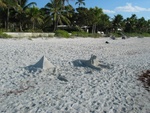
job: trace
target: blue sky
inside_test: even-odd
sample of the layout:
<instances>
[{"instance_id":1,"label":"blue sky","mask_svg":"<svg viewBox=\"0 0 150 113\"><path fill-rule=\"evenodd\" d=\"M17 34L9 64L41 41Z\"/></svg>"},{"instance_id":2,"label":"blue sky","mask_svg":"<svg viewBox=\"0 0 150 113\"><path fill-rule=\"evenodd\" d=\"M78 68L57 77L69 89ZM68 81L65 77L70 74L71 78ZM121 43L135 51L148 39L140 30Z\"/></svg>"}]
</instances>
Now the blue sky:
<instances>
[{"instance_id":1,"label":"blue sky","mask_svg":"<svg viewBox=\"0 0 150 113\"><path fill-rule=\"evenodd\" d=\"M85 7L90 8L90 7L94 8L96 6L103 9L103 12L112 18L115 16L113 15L121 14L124 18L131 17L132 14L136 14L138 18L144 17L146 20L150 19L150 0L85 0L85 5L86 3ZM46 4L47 3L51 1L49 0L28 0L28 2L36 2L38 7L44 7ZM77 0L69 0L69 3L75 8L79 6L75 4Z\"/></svg>"}]
</instances>

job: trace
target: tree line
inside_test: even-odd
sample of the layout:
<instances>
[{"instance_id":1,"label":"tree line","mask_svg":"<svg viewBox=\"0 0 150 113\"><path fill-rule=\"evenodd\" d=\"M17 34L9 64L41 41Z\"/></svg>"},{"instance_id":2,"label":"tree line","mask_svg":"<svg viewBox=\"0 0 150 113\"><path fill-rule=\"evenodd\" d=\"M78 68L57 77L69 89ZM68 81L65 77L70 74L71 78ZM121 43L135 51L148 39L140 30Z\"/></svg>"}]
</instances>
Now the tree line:
<instances>
[{"instance_id":1,"label":"tree line","mask_svg":"<svg viewBox=\"0 0 150 113\"><path fill-rule=\"evenodd\" d=\"M85 29L89 29L91 33L95 33L98 31L102 31L106 33L115 32L119 30L129 33L150 33L150 20L146 20L144 17L138 18L137 18L136 14L131 15L131 17L125 18L125 20L121 14L119 14L114 16L114 18L110 18L107 14L104 13L102 9L98 7L91 8L87 8L86 9L84 0L78 0L74 3L79 6L77 7L79 8L73 8L73 6L69 4L69 0L50 0L44 7L40 8L38 8L36 2L34 2L28 3L28 0L0 0L0 29L4 31L18 31L23 32L27 31L44 32L53 32L60 28L63 29L70 31L80 30L84 28Z\"/></svg>"}]
</instances>

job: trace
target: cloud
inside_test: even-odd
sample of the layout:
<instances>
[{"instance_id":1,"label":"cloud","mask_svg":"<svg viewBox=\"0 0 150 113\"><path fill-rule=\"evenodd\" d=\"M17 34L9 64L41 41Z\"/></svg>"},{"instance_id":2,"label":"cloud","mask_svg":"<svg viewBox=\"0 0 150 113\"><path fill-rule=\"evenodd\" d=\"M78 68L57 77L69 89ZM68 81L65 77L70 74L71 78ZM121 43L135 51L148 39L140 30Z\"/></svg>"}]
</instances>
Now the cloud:
<instances>
[{"instance_id":1,"label":"cloud","mask_svg":"<svg viewBox=\"0 0 150 113\"><path fill-rule=\"evenodd\" d=\"M110 10L103 9L104 14L105 13L114 14L115 12L116 11Z\"/></svg>"},{"instance_id":2,"label":"cloud","mask_svg":"<svg viewBox=\"0 0 150 113\"><path fill-rule=\"evenodd\" d=\"M146 11L150 11L150 8L143 8L138 6L134 6L130 3L126 3L126 5L124 6L120 6L115 8L115 11L120 12L139 12Z\"/></svg>"},{"instance_id":3,"label":"cloud","mask_svg":"<svg viewBox=\"0 0 150 113\"><path fill-rule=\"evenodd\" d=\"M150 20L150 17L147 17L144 19L149 20Z\"/></svg>"}]
</instances>

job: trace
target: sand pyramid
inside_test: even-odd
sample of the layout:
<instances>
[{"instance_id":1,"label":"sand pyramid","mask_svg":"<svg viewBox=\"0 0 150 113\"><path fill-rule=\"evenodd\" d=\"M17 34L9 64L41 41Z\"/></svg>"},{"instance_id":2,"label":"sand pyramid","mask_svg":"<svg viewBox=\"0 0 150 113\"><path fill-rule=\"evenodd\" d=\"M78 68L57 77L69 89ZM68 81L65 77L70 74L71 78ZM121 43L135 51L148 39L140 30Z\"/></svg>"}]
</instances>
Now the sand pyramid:
<instances>
[{"instance_id":1,"label":"sand pyramid","mask_svg":"<svg viewBox=\"0 0 150 113\"><path fill-rule=\"evenodd\" d=\"M34 67L39 68L46 70L47 69L54 68L54 65L50 62L48 60L44 55L34 66L33 64Z\"/></svg>"}]
</instances>

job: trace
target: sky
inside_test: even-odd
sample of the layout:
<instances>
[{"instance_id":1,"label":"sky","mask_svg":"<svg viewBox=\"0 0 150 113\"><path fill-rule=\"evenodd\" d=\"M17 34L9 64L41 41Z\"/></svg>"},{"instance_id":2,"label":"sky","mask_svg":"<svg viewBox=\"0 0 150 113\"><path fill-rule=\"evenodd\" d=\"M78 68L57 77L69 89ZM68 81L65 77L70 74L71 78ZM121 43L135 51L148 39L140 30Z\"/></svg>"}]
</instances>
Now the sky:
<instances>
[{"instance_id":1,"label":"sky","mask_svg":"<svg viewBox=\"0 0 150 113\"><path fill-rule=\"evenodd\" d=\"M108 15L110 18L114 18L114 16L118 15L116 14L121 14L124 18L124 19L128 17L130 17L133 15L131 14L136 14L137 18L139 18L143 17L147 20L150 19L150 0L85 0L84 3L85 1L85 6L83 7L92 8L97 7L102 8L104 13ZM36 2L38 7L40 8L45 6L49 1L50 3L50 0L28 0L29 4L31 2ZM69 0L69 3L75 8L76 8L78 7L79 6L74 4L78 1L76 0Z\"/></svg>"}]
</instances>

